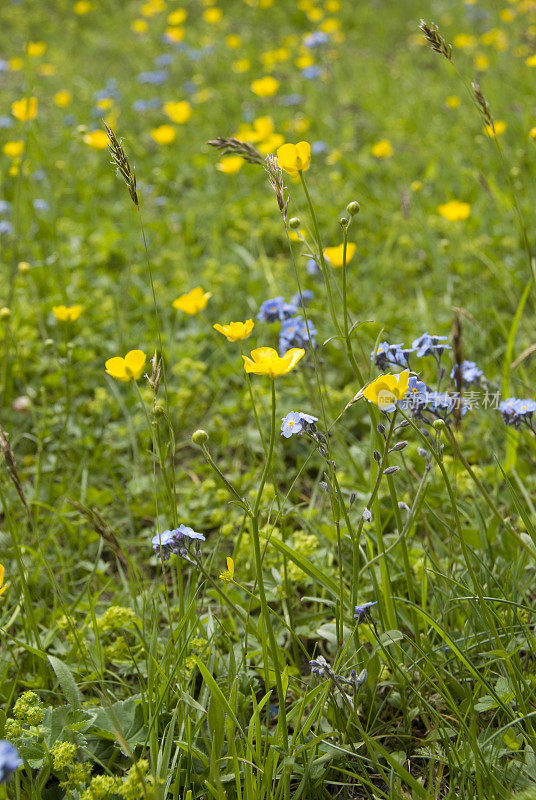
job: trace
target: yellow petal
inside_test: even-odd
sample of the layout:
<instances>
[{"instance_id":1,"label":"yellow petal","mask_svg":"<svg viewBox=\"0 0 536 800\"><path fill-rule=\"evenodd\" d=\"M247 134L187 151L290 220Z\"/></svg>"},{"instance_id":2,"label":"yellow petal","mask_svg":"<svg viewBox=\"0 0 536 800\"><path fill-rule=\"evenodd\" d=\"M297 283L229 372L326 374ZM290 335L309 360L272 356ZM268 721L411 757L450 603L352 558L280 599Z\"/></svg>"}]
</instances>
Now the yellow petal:
<instances>
[{"instance_id":1,"label":"yellow petal","mask_svg":"<svg viewBox=\"0 0 536 800\"><path fill-rule=\"evenodd\" d=\"M146 360L146 356L144 352L140 350L132 350L127 353L124 360L125 361L126 369L136 381L141 376Z\"/></svg>"},{"instance_id":2,"label":"yellow petal","mask_svg":"<svg viewBox=\"0 0 536 800\"><path fill-rule=\"evenodd\" d=\"M125 360L120 357L114 357L107 360L105 363L106 372L114 378L126 382L130 380L131 376L127 374Z\"/></svg>"},{"instance_id":3,"label":"yellow petal","mask_svg":"<svg viewBox=\"0 0 536 800\"><path fill-rule=\"evenodd\" d=\"M305 354L305 350L301 348L293 348L285 353L282 359L285 363L285 372L282 374L285 374L292 370Z\"/></svg>"},{"instance_id":4,"label":"yellow petal","mask_svg":"<svg viewBox=\"0 0 536 800\"><path fill-rule=\"evenodd\" d=\"M298 168L305 172L309 168L311 156L311 148L309 143L305 141L300 141L296 146L297 154L301 163L298 164Z\"/></svg>"}]
</instances>

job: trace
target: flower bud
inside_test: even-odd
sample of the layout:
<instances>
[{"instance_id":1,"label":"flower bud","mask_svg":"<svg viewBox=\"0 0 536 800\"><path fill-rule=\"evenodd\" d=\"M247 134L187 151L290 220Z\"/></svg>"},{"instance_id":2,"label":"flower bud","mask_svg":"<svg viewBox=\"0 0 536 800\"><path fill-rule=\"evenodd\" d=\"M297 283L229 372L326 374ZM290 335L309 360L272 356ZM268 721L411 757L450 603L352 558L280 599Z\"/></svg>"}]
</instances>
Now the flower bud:
<instances>
[{"instance_id":1,"label":"flower bud","mask_svg":"<svg viewBox=\"0 0 536 800\"><path fill-rule=\"evenodd\" d=\"M385 427L383 424L379 423L377 426L377 430L380 435L384 435L386 431Z\"/></svg>"},{"instance_id":2,"label":"flower bud","mask_svg":"<svg viewBox=\"0 0 536 800\"><path fill-rule=\"evenodd\" d=\"M339 220L339 224L340 224L342 228L344 228L348 227L349 223L349 219L346 217L341 217Z\"/></svg>"},{"instance_id":3,"label":"flower bud","mask_svg":"<svg viewBox=\"0 0 536 800\"><path fill-rule=\"evenodd\" d=\"M371 511L366 507L365 507L362 514L362 519L363 517L364 522L368 522L371 520L372 516Z\"/></svg>"},{"instance_id":4,"label":"flower bud","mask_svg":"<svg viewBox=\"0 0 536 800\"><path fill-rule=\"evenodd\" d=\"M289 226L291 229L295 229L299 228L300 224L301 224L300 219L296 217L292 217L289 221Z\"/></svg>"},{"instance_id":5,"label":"flower bud","mask_svg":"<svg viewBox=\"0 0 536 800\"><path fill-rule=\"evenodd\" d=\"M390 466L384 470L384 475L390 475L394 474L400 470L400 467L396 466Z\"/></svg>"},{"instance_id":6,"label":"flower bud","mask_svg":"<svg viewBox=\"0 0 536 800\"><path fill-rule=\"evenodd\" d=\"M436 431L443 431L446 426L445 421L441 419L437 419L433 422L433 426Z\"/></svg>"},{"instance_id":7,"label":"flower bud","mask_svg":"<svg viewBox=\"0 0 536 800\"><path fill-rule=\"evenodd\" d=\"M208 441L209 437L208 433L202 429L198 429L193 433L192 438L193 443L200 446L204 444Z\"/></svg>"},{"instance_id":8,"label":"flower bud","mask_svg":"<svg viewBox=\"0 0 536 800\"><path fill-rule=\"evenodd\" d=\"M406 441L401 441L397 443L388 451L391 452L395 451L395 452L403 450L407 445L409 443Z\"/></svg>"},{"instance_id":9,"label":"flower bud","mask_svg":"<svg viewBox=\"0 0 536 800\"><path fill-rule=\"evenodd\" d=\"M357 201L353 201L348 204L348 205L346 209L347 213L352 216L355 216L360 210L360 206L358 202Z\"/></svg>"},{"instance_id":10,"label":"flower bud","mask_svg":"<svg viewBox=\"0 0 536 800\"><path fill-rule=\"evenodd\" d=\"M374 450L373 455L374 460L379 463L381 460L381 455L379 451L378 450Z\"/></svg>"}]
</instances>

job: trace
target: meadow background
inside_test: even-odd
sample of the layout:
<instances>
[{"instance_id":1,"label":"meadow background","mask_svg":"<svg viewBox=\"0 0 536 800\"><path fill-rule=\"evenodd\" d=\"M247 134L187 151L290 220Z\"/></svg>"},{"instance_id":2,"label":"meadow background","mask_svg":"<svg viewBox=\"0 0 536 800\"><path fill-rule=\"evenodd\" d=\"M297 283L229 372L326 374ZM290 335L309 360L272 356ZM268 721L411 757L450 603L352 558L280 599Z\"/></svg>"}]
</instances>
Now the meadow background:
<instances>
[{"instance_id":1,"label":"meadow background","mask_svg":"<svg viewBox=\"0 0 536 800\"><path fill-rule=\"evenodd\" d=\"M17 749L0 746L0 796L25 800L341 798L534 798L536 781L534 585L536 551L535 444L531 411L501 415L498 401L533 397L534 276L536 1L220 0L4 1L0 9L0 389L1 393L0 560L5 571L0 590L0 737ZM367 380L399 369L370 359L380 341L410 345L425 333L449 337L441 389L457 389L449 375L457 358L473 361L484 374L463 385L468 413L446 425L383 412L363 398L348 406ZM245 374L240 353L262 346L278 348L281 324L256 319L263 301L312 292L306 313L317 331L299 365L275 381L277 429L271 429L271 380ZM289 204L286 225L262 164L246 162L206 143L233 135L265 156L285 143L310 142L312 161L304 174L319 232L299 179L283 173ZM183 524L206 537L168 560L152 539ZM136 177L137 206L111 160L104 122L114 131ZM136 380L114 380L104 362L134 349L148 357ZM320 263L323 248L341 245L346 230L356 252L344 268ZM280 436L280 420L293 410L320 418L300 435ZM212 325L251 319L256 323L248 340L231 344ZM433 346L427 357L412 356L411 368L434 389L438 379ZM419 27L420 18L439 26L435 52ZM203 308L173 302L201 286Z\"/></svg>"}]
</instances>

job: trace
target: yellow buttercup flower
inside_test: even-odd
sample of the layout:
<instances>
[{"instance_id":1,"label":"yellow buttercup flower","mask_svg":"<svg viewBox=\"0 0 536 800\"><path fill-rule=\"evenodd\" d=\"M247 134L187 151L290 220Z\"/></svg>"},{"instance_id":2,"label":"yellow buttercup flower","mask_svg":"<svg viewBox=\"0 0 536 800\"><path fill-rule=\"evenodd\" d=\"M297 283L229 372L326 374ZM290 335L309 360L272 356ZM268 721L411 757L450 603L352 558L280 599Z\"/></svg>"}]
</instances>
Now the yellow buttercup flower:
<instances>
[{"instance_id":1,"label":"yellow buttercup flower","mask_svg":"<svg viewBox=\"0 0 536 800\"><path fill-rule=\"evenodd\" d=\"M454 46L458 49L464 49L473 47L476 45L477 41L475 37L471 35L462 33L457 35L454 39Z\"/></svg>"},{"instance_id":2,"label":"yellow buttercup flower","mask_svg":"<svg viewBox=\"0 0 536 800\"><path fill-rule=\"evenodd\" d=\"M372 146L371 151L376 158L383 159L391 157L393 154L393 148L389 140L384 139L377 142Z\"/></svg>"},{"instance_id":3,"label":"yellow buttercup flower","mask_svg":"<svg viewBox=\"0 0 536 800\"><path fill-rule=\"evenodd\" d=\"M24 60L19 57L15 57L11 59L10 59L8 63L10 71L18 71L22 69L24 65Z\"/></svg>"},{"instance_id":4,"label":"yellow buttercup flower","mask_svg":"<svg viewBox=\"0 0 536 800\"><path fill-rule=\"evenodd\" d=\"M7 585L4 585L4 578L5 570L4 566L0 563L0 596L4 594L7 588ZM233 576L234 574L234 567L233 569Z\"/></svg>"},{"instance_id":5,"label":"yellow buttercup flower","mask_svg":"<svg viewBox=\"0 0 536 800\"><path fill-rule=\"evenodd\" d=\"M489 125L488 124L484 126L484 133L490 138L494 138L500 135L505 131L507 127L507 123L502 120L495 121L493 126Z\"/></svg>"},{"instance_id":6,"label":"yellow buttercup flower","mask_svg":"<svg viewBox=\"0 0 536 800\"><path fill-rule=\"evenodd\" d=\"M239 73L248 72L251 67L251 63L249 59L243 58L233 63L232 66L233 71Z\"/></svg>"},{"instance_id":7,"label":"yellow buttercup flower","mask_svg":"<svg viewBox=\"0 0 536 800\"><path fill-rule=\"evenodd\" d=\"M444 204L438 206L438 211L441 216L450 221L462 221L468 218L471 212L471 205L465 202L456 200L452 200Z\"/></svg>"},{"instance_id":8,"label":"yellow buttercup flower","mask_svg":"<svg viewBox=\"0 0 536 800\"><path fill-rule=\"evenodd\" d=\"M256 145L258 150L262 155L275 152L279 147L283 145L285 136L275 133Z\"/></svg>"},{"instance_id":9,"label":"yellow buttercup flower","mask_svg":"<svg viewBox=\"0 0 536 800\"><path fill-rule=\"evenodd\" d=\"M112 377L123 382L129 382L131 379L138 380L142 374L146 360L146 356L144 352L140 350L131 350L123 357L112 357L105 362L106 373Z\"/></svg>"},{"instance_id":10,"label":"yellow buttercup flower","mask_svg":"<svg viewBox=\"0 0 536 800\"><path fill-rule=\"evenodd\" d=\"M24 142L20 140L6 142L6 143L3 147L4 154L10 158L14 159L19 158L22 154L24 150Z\"/></svg>"},{"instance_id":11,"label":"yellow buttercup flower","mask_svg":"<svg viewBox=\"0 0 536 800\"><path fill-rule=\"evenodd\" d=\"M231 155L222 157L220 161L216 165L216 169L217 169L225 174L233 174L237 173L245 162L244 158L240 156L235 156Z\"/></svg>"},{"instance_id":12,"label":"yellow buttercup flower","mask_svg":"<svg viewBox=\"0 0 536 800\"><path fill-rule=\"evenodd\" d=\"M231 322L226 325L214 324L213 328L225 336L229 342L241 341L247 339L250 335L254 326L254 321L249 319L245 322Z\"/></svg>"},{"instance_id":13,"label":"yellow buttercup flower","mask_svg":"<svg viewBox=\"0 0 536 800\"><path fill-rule=\"evenodd\" d=\"M178 124L182 124L188 121L192 115L192 109L190 105L187 101L182 101L172 102L171 101L164 103L163 110L172 121Z\"/></svg>"},{"instance_id":14,"label":"yellow buttercup flower","mask_svg":"<svg viewBox=\"0 0 536 800\"><path fill-rule=\"evenodd\" d=\"M305 354L305 350L301 348L293 348L287 351L284 356L280 357L275 349L268 347L261 347L251 351L251 358L247 356L242 356L244 361L244 368L247 373L251 373L259 375L266 375L273 379L279 376L284 375L291 371L298 362Z\"/></svg>"},{"instance_id":15,"label":"yellow buttercup flower","mask_svg":"<svg viewBox=\"0 0 536 800\"><path fill-rule=\"evenodd\" d=\"M483 71L488 69L490 62L488 57L483 53L477 53L474 58L474 65L476 69Z\"/></svg>"},{"instance_id":16,"label":"yellow buttercup flower","mask_svg":"<svg viewBox=\"0 0 536 800\"><path fill-rule=\"evenodd\" d=\"M202 14L204 18L207 23L214 24L218 23L221 19L223 15L222 9L215 7L209 8Z\"/></svg>"},{"instance_id":17,"label":"yellow buttercup flower","mask_svg":"<svg viewBox=\"0 0 536 800\"><path fill-rule=\"evenodd\" d=\"M534 127L532 127L529 132L529 135L531 139L536 139L536 126Z\"/></svg>"},{"instance_id":18,"label":"yellow buttercup flower","mask_svg":"<svg viewBox=\"0 0 536 800\"><path fill-rule=\"evenodd\" d=\"M148 28L148 24L146 20L142 19L134 19L131 24L131 28L134 32L138 33L142 33L146 32Z\"/></svg>"},{"instance_id":19,"label":"yellow buttercup flower","mask_svg":"<svg viewBox=\"0 0 536 800\"><path fill-rule=\"evenodd\" d=\"M163 144L163 145L172 143L176 137L176 129L172 126L167 124L163 124L151 130L151 136L157 144Z\"/></svg>"},{"instance_id":20,"label":"yellow buttercup flower","mask_svg":"<svg viewBox=\"0 0 536 800\"><path fill-rule=\"evenodd\" d=\"M236 34L229 34L225 39L226 45L231 49L236 49L240 47L242 41L240 36Z\"/></svg>"},{"instance_id":21,"label":"yellow buttercup flower","mask_svg":"<svg viewBox=\"0 0 536 800\"><path fill-rule=\"evenodd\" d=\"M333 267L342 267L343 263L344 244L337 245L339 246L328 247L324 249L324 257L330 262ZM346 262L348 263L354 255L356 251L356 244L352 242L347 242Z\"/></svg>"},{"instance_id":22,"label":"yellow buttercup flower","mask_svg":"<svg viewBox=\"0 0 536 800\"><path fill-rule=\"evenodd\" d=\"M74 12L78 15L85 15L91 10L92 6L91 2L88 0L78 0L73 7Z\"/></svg>"},{"instance_id":23,"label":"yellow buttercup flower","mask_svg":"<svg viewBox=\"0 0 536 800\"><path fill-rule=\"evenodd\" d=\"M33 42L28 42L26 51L29 57L38 57L44 54L47 48L47 44L43 41Z\"/></svg>"},{"instance_id":24,"label":"yellow buttercup flower","mask_svg":"<svg viewBox=\"0 0 536 800\"><path fill-rule=\"evenodd\" d=\"M171 26L165 29L165 34L168 39L173 42L179 42L183 40L185 35L184 27L176 26Z\"/></svg>"},{"instance_id":25,"label":"yellow buttercup flower","mask_svg":"<svg viewBox=\"0 0 536 800\"><path fill-rule=\"evenodd\" d=\"M308 170L310 165L311 153L310 143L302 141L296 145L289 143L283 145L277 149L277 157L278 165L286 172L293 177L297 177L299 173Z\"/></svg>"},{"instance_id":26,"label":"yellow buttercup flower","mask_svg":"<svg viewBox=\"0 0 536 800\"><path fill-rule=\"evenodd\" d=\"M54 96L54 103L59 107L66 107L71 103L72 99L72 94L67 90L59 90Z\"/></svg>"},{"instance_id":27,"label":"yellow buttercup flower","mask_svg":"<svg viewBox=\"0 0 536 800\"><path fill-rule=\"evenodd\" d=\"M262 78L254 80L250 85L251 90L259 97L268 97L274 95L277 91L280 84L278 80L271 76L266 76Z\"/></svg>"},{"instance_id":28,"label":"yellow buttercup flower","mask_svg":"<svg viewBox=\"0 0 536 800\"><path fill-rule=\"evenodd\" d=\"M101 150L106 149L108 145L108 139L107 135L104 130L97 129L97 130L86 133L83 138L84 142L94 149Z\"/></svg>"},{"instance_id":29,"label":"yellow buttercup flower","mask_svg":"<svg viewBox=\"0 0 536 800\"><path fill-rule=\"evenodd\" d=\"M178 310L182 310L185 314L194 315L205 309L206 306L209 299L213 294L209 292L205 293L201 287L196 287L189 292L180 296L180 297L173 301L173 307Z\"/></svg>"},{"instance_id":30,"label":"yellow buttercup flower","mask_svg":"<svg viewBox=\"0 0 536 800\"><path fill-rule=\"evenodd\" d=\"M37 115L37 98L33 95L32 97L26 98L13 102L11 108L13 116L19 120L24 121L28 121L34 119Z\"/></svg>"},{"instance_id":31,"label":"yellow buttercup flower","mask_svg":"<svg viewBox=\"0 0 536 800\"><path fill-rule=\"evenodd\" d=\"M227 557L226 561L227 565L227 570L219 574L219 579L226 583L232 582L234 578L234 562L231 557Z\"/></svg>"},{"instance_id":32,"label":"yellow buttercup flower","mask_svg":"<svg viewBox=\"0 0 536 800\"><path fill-rule=\"evenodd\" d=\"M362 390L364 398L385 410L394 410L395 404L406 395L408 389L409 375L409 371L405 370L398 375L390 374L381 375Z\"/></svg>"},{"instance_id":33,"label":"yellow buttercup flower","mask_svg":"<svg viewBox=\"0 0 536 800\"><path fill-rule=\"evenodd\" d=\"M60 305L52 308L54 315L58 321L65 322L74 322L79 318L83 308L81 305L76 305L70 306Z\"/></svg>"},{"instance_id":34,"label":"yellow buttercup flower","mask_svg":"<svg viewBox=\"0 0 536 800\"><path fill-rule=\"evenodd\" d=\"M527 66L532 67L536 67L536 54L535 54L526 58L525 62Z\"/></svg>"},{"instance_id":35,"label":"yellow buttercup flower","mask_svg":"<svg viewBox=\"0 0 536 800\"><path fill-rule=\"evenodd\" d=\"M187 12L184 8L179 8L169 14L168 19L169 24L174 26L177 25L182 25L185 21L187 17Z\"/></svg>"},{"instance_id":36,"label":"yellow buttercup flower","mask_svg":"<svg viewBox=\"0 0 536 800\"><path fill-rule=\"evenodd\" d=\"M446 103L449 108L454 109L458 108L460 106L460 102L461 102L459 97L455 95L451 95L453 96L448 96L446 99Z\"/></svg>"}]
</instances>

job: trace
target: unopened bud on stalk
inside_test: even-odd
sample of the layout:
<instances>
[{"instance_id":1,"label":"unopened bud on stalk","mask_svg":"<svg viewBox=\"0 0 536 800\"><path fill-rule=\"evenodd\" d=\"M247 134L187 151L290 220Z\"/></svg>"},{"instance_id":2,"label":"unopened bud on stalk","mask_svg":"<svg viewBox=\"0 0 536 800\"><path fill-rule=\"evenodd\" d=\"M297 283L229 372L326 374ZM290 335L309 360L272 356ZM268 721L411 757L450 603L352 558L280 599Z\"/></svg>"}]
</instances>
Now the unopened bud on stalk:
<instances>
[{"instance_id":1,"label":"unopened bud on stalk","mask_svg":"<svg viewBox=\"0 0 536 800\"><path fill-rule=\"evenodd\" d=\"M433 426L436 431L441 431L445 429L446 425L443 419L437 419L433 422Z\"/></svg>"},{"instance_id":2,"label":"unopened bud on stalk","mask_svg":"<svg viewBox=\"0 0 536 800\"><path fill-rule=\"evenodd\" d=\"M403 450L407 445L409 443L406 441L401 441L397 443L390 449L390 452Z\"/></svg>"},{"instance_id":3,"label":"unopened bud on stalk","mask_svg":"<svg viewBox=\"0 0 536 800\"><path fill-rule=\"evenodd\" d=\"M344 228L348 227L349 223L349 219L346 217L341 217L339 220L339 224Z\"/></svg>"},{"instance_id":4,"label":"unopened bud on stalk","mask_svg":"<svg viewBox=\"0 0 536 800\"><path fill-rule=\"evenodd\" d=\"M390 466L384 470L384 474L386 475L390 475L394 474L400 470L400 467L396 466Z\"/></svg>"},{"instance_id":5,"label":"unopened bud on stalk","mask_svg":"<svg viewBox=\"0 0 536 800\"><path fill-rule=\"evenodd\" d=\"M386 431L385 427L383 424L379 423L377 426L377 430L380 435L384 435Z\"/></svg>"},{"instance_id":6,"label":"unopened bud on stalk","mask_svg":"<svg viewBox=\"0 0 536 800\"><path fill-rule=\"evenodd\" d=\"M298 229L301 223L300 219L296 217L292 217L289 221L289 227L292 229Z\"/></svg>"},{"instance_id":7,"label":"unopened bud on stalk","mask_svg":"<svg viewBox=\"0 0 536 800\"><path fill-rule=\"evenodd\" d=\"M373 455L374 460L379 463L381 460L381 455L379 451L378 450L374 450Z\"/></svg>"},{"instance_id":8,"label":"unopened bud on stalk","mask_svg":"<svg viewBox=\"0 0 536 800\"><path fill-rule=\"evenodd\" d=\"M193 443L200 446L204 444L208 441L209 437L208 433L202 429L198 429L193 433L192 438Z\"/></svg>"},{"instance_id":9,"label":"unopened bud on stalk","mask_svg":"<svg viewBox=\"0 0 536 800\"><path fill-rule=\"evenodd\" d=\"M360 205L357 201L353 201L348 204L346 210L349 215L354 216L359 213L360 209Z\"/></svg>"}]
</instances>

